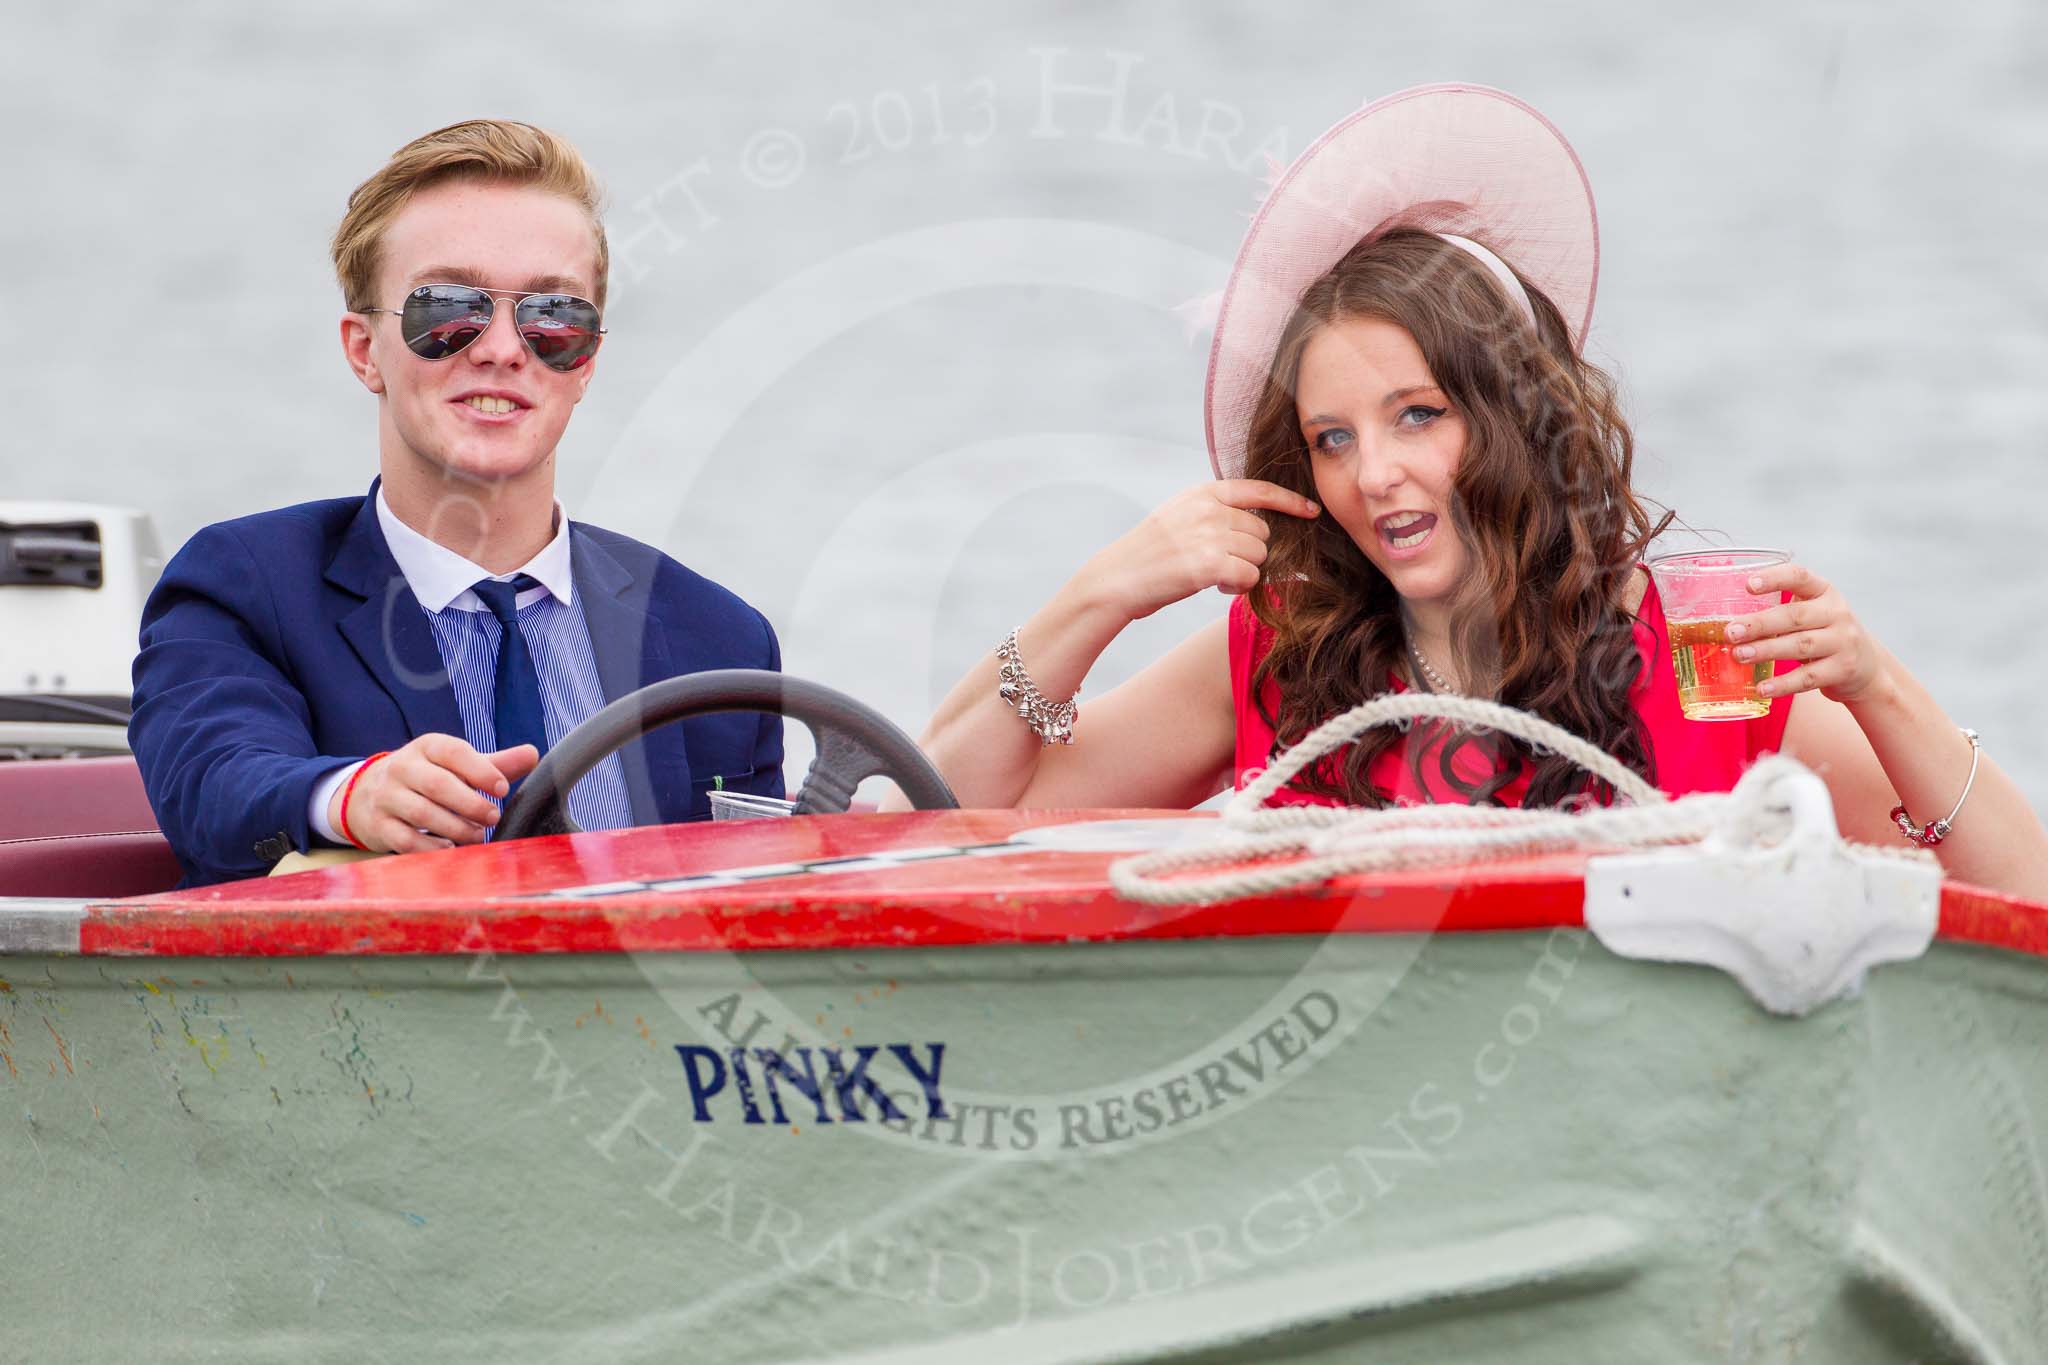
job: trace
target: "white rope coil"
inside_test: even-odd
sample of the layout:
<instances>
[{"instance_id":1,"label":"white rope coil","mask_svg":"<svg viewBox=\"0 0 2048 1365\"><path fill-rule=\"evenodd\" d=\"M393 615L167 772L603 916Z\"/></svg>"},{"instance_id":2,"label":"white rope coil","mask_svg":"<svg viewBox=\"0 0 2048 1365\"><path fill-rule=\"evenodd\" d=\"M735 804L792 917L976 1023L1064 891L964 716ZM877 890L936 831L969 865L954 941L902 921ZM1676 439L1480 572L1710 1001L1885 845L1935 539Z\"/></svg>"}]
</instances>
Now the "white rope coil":
<instances>
[{"instance_id":1,"label":"white rope coil","mask_svg":"<svg viewBox=\"0 0 2048 1365\"><path fill-rule=\"evenodd\" d=\"M1667 800L1661 792L1610 755L1548 721L1502 704L1452 695L1407 693L1385 694L1353 708L1316 728L1234 798L1224 814L1227 821L1258 809L1303 768L1376 726L1395 723L1404 728L1415 719L1442 719L1463 729L1486 728L1523 740L1537 753L1558 752L1611 785L1619 794L1642 806ZM1343 815L1345 809L1324 807Z\"/></svg>"},{"instance_id":2,"label":"white rope coil","mask_svg":"<svg viewBox=\"0 0 2048 1365\"><path fill-rule=\"evenodd\" d=\"M1734 792L1690 794L1674 801L1611 756L1539 717L1500 704L1455 696L1410 693L1383 695L1348 711L1314 730L1232 798L1222 813L1221 830L1204 842L1123 859L1110 867L1111 885L1123 897L1151 904L1204 904L1272 894L1365 873L1498 860L1578 848L1624 848L1696 842L1718 828L1748 843L1771 843L1787 826L1788 810L1770 796L1772 765L1795 765L1792 760L1767 756ZM1607 782L1628 805L1584 811L1454 806L1399 807L1379 810L1324 806L1268 807L1264 804L1301 770L1379 724L1406 725L1421 718L1447 721L1460 728L1487 728L1521 739L1539 753L1556 752Z\"/></svg>"}]
</instances>

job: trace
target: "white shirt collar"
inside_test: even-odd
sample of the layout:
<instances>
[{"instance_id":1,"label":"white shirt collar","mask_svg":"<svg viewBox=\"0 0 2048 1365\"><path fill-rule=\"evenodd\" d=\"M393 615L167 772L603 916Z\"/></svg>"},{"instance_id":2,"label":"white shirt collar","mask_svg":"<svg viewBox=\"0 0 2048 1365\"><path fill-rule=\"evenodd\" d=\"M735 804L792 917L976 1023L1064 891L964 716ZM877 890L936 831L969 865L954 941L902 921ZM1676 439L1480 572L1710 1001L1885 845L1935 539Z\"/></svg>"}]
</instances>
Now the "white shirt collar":
<instances>
[{"instance_id":1,"label":"white shirt collar","mask_svg":"<svg viewBox=\"0 0 2048 1365\"><path fill-rule=\"evenodd\" d=\"M380 484L375 500L379 523L390 550L416 599L425 610L436 613L451 607L466 611L486 610L470 586L484 577L507 581L519 573L527 573L542 585L519 594L518 605L525 606L545 593L571 606L574 592L568 519L557 501L554 510L556 529L553 538L520 569L495 575L406 525L391 509Z\"/></svg>"}]
</instances>

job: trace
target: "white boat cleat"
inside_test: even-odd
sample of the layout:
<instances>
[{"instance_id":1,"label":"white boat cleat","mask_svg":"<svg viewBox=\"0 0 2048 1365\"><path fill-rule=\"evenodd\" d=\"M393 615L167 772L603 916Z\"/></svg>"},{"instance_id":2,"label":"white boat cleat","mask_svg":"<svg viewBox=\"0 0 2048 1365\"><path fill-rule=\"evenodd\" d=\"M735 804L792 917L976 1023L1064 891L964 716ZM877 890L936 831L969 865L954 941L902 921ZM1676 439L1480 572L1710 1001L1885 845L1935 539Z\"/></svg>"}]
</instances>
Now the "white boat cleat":
<instances>
[{"instance_id":1,"label":"white boat cleat","mask_svg":"<svg viewBox=\"0 0 2048 1365\"><path fill-rule=\"evenodd\" d=\"M1594 857L1585 872L1586 925L1607 949L1624 957L1715 966L1735 977L1765 1009L1800 1016L1857 989L1871 965L1916 959L1926 952L1937 930L1941 869L1930 854L1851 845L1837 832L1830 795L1822 779L1789 757L1771 756L1760 761L1739 781L1723 819L1696 845Z\"/></svg>"}]
</instances>

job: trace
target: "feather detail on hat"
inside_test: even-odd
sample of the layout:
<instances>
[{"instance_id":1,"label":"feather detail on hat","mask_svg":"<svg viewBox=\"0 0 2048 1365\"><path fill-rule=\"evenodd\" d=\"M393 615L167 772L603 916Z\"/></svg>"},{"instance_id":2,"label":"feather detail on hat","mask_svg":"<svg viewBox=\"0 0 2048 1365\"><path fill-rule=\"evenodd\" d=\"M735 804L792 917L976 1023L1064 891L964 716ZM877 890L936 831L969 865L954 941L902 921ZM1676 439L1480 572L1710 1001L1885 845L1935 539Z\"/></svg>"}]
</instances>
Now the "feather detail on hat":
<instances>
[{"instance_id":1,"label":"feather detail on hat","mask_svg":"<svg viewBox=\"0 0 2048 1365\"><path fill-rule=\"evenodd\" d=\"M1249 211L1243 214L1248 220L1255 220L1266 203L1287 173L1287 166L1267 152L1264 156L1264 169L1253 192L1253 203Z\"/></svg>"},{"instance_id":2,"label":"feather detail on hat","mask_svg":"<svg viewBox=\"0 0 2048 1365\"><path fill-rule=\"evenodd\" d=\"M1191 343L1214 330L1223 303L1223 291L1219 289L1175 305L1172 311L1182 320L1184 340Z\"/></svg>"}]
</instances>

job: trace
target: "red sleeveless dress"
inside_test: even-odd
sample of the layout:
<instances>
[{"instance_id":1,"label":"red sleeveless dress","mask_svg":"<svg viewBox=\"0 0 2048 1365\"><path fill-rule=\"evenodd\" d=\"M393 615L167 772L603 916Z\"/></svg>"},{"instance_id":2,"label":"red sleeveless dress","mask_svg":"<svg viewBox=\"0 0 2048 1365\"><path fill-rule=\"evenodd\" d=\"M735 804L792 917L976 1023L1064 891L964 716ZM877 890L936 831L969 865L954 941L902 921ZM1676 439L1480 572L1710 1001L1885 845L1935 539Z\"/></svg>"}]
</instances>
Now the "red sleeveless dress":
<instances>
[{"instance_id":1,"label":"red sleeveless dress","mask_svg":"<svg viewBox=\"0 0 2048 1365\"><path fill-rule=\"evenodd\" d=\"M1641 667L1630 694L1654 754L1657 787L1672 796L1699 791L1727 791L1756 757L1781 748L1791 698L1774 698L1767 716L1745 721L1695 722L1683 718L1665 619L1655 586L1648 585L1633 627ZM1266 766L1273 752L1275 734L1253 702L1250 680L1272 643L1272 632L1256 618L1246 597L1231 604L1228 631L1229 662L1236 722L1234 787L1243 788ZM1376 759L1369 774L1374 785L1403 804L1460 804L1465 796L1443 782L1436 752L1425 752L1421 766L1424 781L1419 786L1407 751L1413 732ZM1453 770L1462 781L1477 783L1493 772L1483 744L1470 744L1453 758ZM1504 805L1519 806L1530 780L1526 769L1495 798ZM1272 804L1338 804L1330 799L1283 788ZM1262 698L1277 713L1278 690L1269 679ZM1398 693L1409 689L1398 672L1388 680L1388 690ZM1779 660L1775 672L1791 672L1797 662Z\"/></svg>"}]
</instances>

